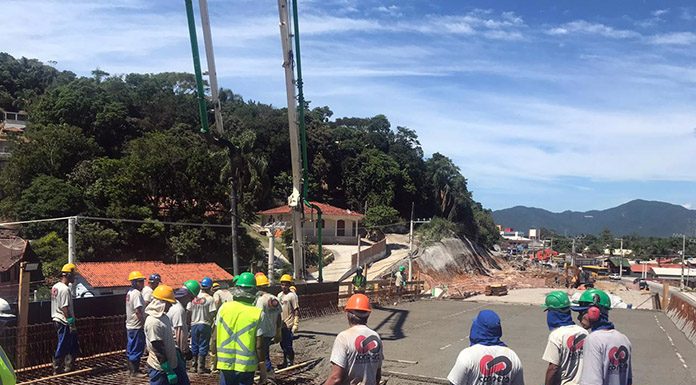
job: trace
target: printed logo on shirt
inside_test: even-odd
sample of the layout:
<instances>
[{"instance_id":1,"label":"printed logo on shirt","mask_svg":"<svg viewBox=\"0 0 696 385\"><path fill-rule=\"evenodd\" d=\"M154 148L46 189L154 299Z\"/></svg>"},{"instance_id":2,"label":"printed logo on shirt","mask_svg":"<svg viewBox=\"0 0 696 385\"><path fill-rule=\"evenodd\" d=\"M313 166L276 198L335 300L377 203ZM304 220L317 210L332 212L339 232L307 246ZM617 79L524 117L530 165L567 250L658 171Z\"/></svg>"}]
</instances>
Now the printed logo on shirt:
<instances>
[{"instance_id":1,"label":"printed logo on shirt","mask_svg":"<svg viewBox=\"0 0 696 385\"><path fill-rule=\"evenodd\" d=\"M367 337L360 334L355 340L354 345L357 352L356 362L362 362L364 363L377 361L381 359L381 355L382 347L380 339L376 336L372 335Z\"/></svg>"},{"instance_id":2,"label":"printed logo on shirt","mask_svg":"<svg viewBox=\"0 0 696 385\"><path fill-rule=\"evenodd\" d=\"M583 348L585 339L586 338L586 334L582 333L578 333L578 334L570 336L567 340L567 346L571 353L581 352Z\"/></svg>"},{"instance_id":3,"label":"printed logo on shirt","mask_svg":"<svg viewBox=\"0 0 696 385\"><path fill-rule=\"evenodd\" d=\"M128 292L125 297L125 302L126 304L130 303L130 292Z\"/></svg>"},{"instance_id":4,"label":"printed logo on shirt","mask_svg":"<svg viewBox=\"0 0 696 385\"><path fill-rule=\"evenodd\" d=\"M58 289L54 287L54 288L51 289L51 296L52 298L56 298L57 297Z\"/></svg>"},{"instance_id":5,"label":"printed logo on shirt","mask_svg":"<svg viewBox=\"0 0 696 385\"><path fill-rule=\"evenodd\" d=\"M267 304L269 308L274 308L272 309L279 307L280 305L277 299L276 298L273 298L269 299Z\"/></svg>"},{"instance_id":6,"label":"printed logo on shirt","mask_svg":"<svg viewBox=\"0 0 696 385\"><path fill-rule=\"evenodd\" d=\"M206 303L206 299L203 297L197 297L192 300L193 305L198 305L200 306L205 304Z\"/></svg>"},{"instance_id":7,"label":"printed logo on shirt","mask_svg":"<svg viewBox=\"0 0 696 385\"><path fill-rule=\"evenodd\" d=\"M608 353L609 369L610 371L619 370L624 370L628 368L629 354L628 350L625 346L621 345L610 348Z\"/></svg>"},{"instance_id":8,"label":"printed logo on shirt","mask_svg":"<svg viewBox=\"0 0 696 385\"><path fill-rule=\"evenodd\" d=\"M479 369L483 376L480 382L482 383L507 382L509 378L500 378L508 375L512 369L512 363L508 357L500 356L495 357L491 355L484 355L479 362Z\"/></svg>"}]
</instances>

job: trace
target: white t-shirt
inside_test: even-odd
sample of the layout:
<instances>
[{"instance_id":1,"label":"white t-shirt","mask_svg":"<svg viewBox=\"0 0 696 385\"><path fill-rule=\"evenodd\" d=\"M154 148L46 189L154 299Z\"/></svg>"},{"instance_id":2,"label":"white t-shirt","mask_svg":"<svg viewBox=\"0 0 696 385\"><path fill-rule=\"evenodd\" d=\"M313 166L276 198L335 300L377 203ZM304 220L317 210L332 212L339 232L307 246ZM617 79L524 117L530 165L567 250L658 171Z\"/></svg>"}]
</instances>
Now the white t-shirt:
<instances>
[{"instance_id":1,"label":"white t-shirt","mask_svg":"<svg viewBox=\"0 0 696 385\"><path fill-rule=\"evenodd\" d=\"M186 311L182 304L178 301L171 306L167 314L171 322L173 328L181 328L181 340L177 341L174 332L175 341L176 346L182 351L186 351L188 344L188 340L189 328L187 322L187 316ZM172 328L172 333L174 330Z\"/></svg>"},{"instance_id":2,"label":"white t-shirt","mask_svg":"<svg viewBox=\"0 0 696 385\"><path fill-rule=\"evenodd\" d=\"M143 318L144 316L144 304L142 296L139 290L131 288L126 295L126 329L130 330L143 328L143 320L137 316L136 309L140 308Z\"/></svg>"},{"instance_id":3,"label":"white t-shirt","mask_svg":"<svg viewBox=\"0 0 696 385\"><path fill-rule=\"evenodd\" d=\"M172 370L178 366L176 347L172 331L172 322L165 313L160 317L148 316L145 321L144 330L147 348L149 352L147 360L148 365L154 369L161 371L161 364L153 352L152 345L152 341L162 341L164 346L164 354Z\"/></svg>"},{"instance_id":4,"label":"white t-shirt","mask_svg":"<svg viewBox=\"0 0 696 385\"><path fill-rule=\"evenodd\" d=\"M299 303L297 295L290 290L286 295L281 291L277 296L282 308L282 312L281 317L284 324L286 328L291 329L294 323L294 319L293 310L298 309L299 307Z\"/></svg>"},{"instance_id":5,"label":"white t-shirt","mask_svg":"<svg viewBox=\"0 0 696 385\"><path fill-rule=\"evenodd\" d=\"M341 367L347 371L347 376L344 385L377 385L376 378L378 370L381 368L384 357L383 350L383 345L379 334L364 325L356 325L338 334L334 343L331 355L331 362Z\"/></svg>"},{"instance_id":6,"label":"white t-shirt","mask_svg":"<svg viewBox=\"0 0 696 385\"><path fill-rule=\"evenodd\" d=\"M153 290L149 285L145 285L142 291L142 298L145 304L146 303L150 303L152 299L152 296Z\"/></svg>"},{"instance_id":7,"label":"white t-shirt","mask_svg":"<svg viewBox=\"0 0 696 385\"><path fill-rule=\"evenodd\" d=\"M232 301L233 297L231 293L226 289L218 289L217 291L213 293L213 297L216 308L219 309L222 305L223 303Z\"/></svg>"},{"instance_id":8,"label":"white t-shirt","mask_svg":"<svg viewBox=\"0 0 696 385\"><path fill-rule=\"evenodd\" d=\"M632 381L632 367L631 363L632 349L632 345L626 336L616 330L598 330L590 333L585 340L583 351L584 360L580 383L582 385L626 385Z\"/></svg>"},{"instance_id":9,"label":"white t-shirt","mask_svg":"<svg viewBox=\"0 0 696 385\"><path fill-rule=\"evenodd\" d=\"M398 287L404 285L404 276L403 272L400 272L400 271L396 273L395 285Z\"/></svg>"},{"instance_id":10,"label":"white t-shirt","mask_svg":"<svg viewBox=\"0 0 696 385\"><path fill-rule=\"evenodd\" d=\"M69 287L65 284L61 282L57 282L51 289L51 312L52 320L63 324L67 324L67 318L74 317L73 299L72 298ZM62 307L68 307L68 312L67 317L62 311Z\"/></svg>"},{"instance_id":11,"label":"white t-shirt","mask_svg":"<svg viewBox=\"0 0 696 385\"><path fill-rule=\"evenodd\" d=\"M546 349L543 355L543 360L556 365L560 367L561 373L561 385L575 385L579 383L583 360L583 348L588 332L583 328L577 325L569 325L556 328L550 333Z\"/></svg>"},{"instance_id":12,"label":"white t-shirt","mask_svg":"<svg viewBox=\"0 0 696 385\"><path fill-rule=\"evenodd\" d=\"M212 297L208 294L202 291L201 291L197 297L195 298L188 304L186 309L191 312L191 326L201 324L213 325L214 317L214 313L217 309Z\"/></svg>"},{"instance_id":13,"label":"white t-shirt","mask_svg":"<svg viewBox=\"0 0 696 385\"><path fill-rule=\"evenodd\" d=\"M281 312L281 307L277 298L269 293L260 293L261 295L256 299L255 306L258 308L262 309L262 312L258 329L257 330L257 336L274 337L276 333L277 321Z\"/></svg>"},{"instance_id":14,"label":"white t-shirt","mask_svg":"<svg viewBox=\"0 0 696 385\"><path fill-rule=\"evenodd\" d=\"M453 385L496 385L500 384L513 385L524 385L523 372L521 363L515 352L509 348L502 346L488 346L477 344L462 350L459 354L456 361L447 378Z\"/></svg>"}]
</instances>

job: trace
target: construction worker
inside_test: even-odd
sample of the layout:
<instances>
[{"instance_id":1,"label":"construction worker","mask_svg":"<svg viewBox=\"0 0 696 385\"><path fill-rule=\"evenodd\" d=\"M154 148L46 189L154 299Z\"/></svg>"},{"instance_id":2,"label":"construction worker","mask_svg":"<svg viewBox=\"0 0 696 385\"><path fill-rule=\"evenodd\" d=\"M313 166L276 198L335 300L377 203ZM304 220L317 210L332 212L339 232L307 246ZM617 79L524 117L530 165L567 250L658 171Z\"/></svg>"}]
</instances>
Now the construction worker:
<instances>
[{"instance_id":1,"label":"construction worker","mask_svg":"<svg viewBox=\"0 0 696 385\"><path fill-rule=\"evenodd\" d=\"M177 351L172 329L172 323L166 313L176 301L173 289L167 285L161 284L152 292L152 301L144 311L148 316L145 321L144 329L149 353L147 363L150 368L148 373L150 385L168 385L172 384L183 385L190 385L189 379L185 369L185 364L181 356Z\"/></svg>"},{"instance_id":2,"label":"construction worker","mask_svg":"<svg viewBox=\"0 0 696 385\"><path fill-rule=\"evenodd\" d=\"M270 355L270 346L271 344L280 342L282 334L281 329L281 307L277 297L269 293L270 283L269 279L264 275L257 275L255 278L258 291L255 306L262 310L261 319L257 336L261 337L263 358L265 362L266 369L269 374L273 370Z\"/></svg>"},{"instance_id":3,"label":"construction worker","mask_svg":"<svg viewBox=\"0 0 696 385\"><path fill-rule=\"evenodd\" d=\"M216 307L218 310L224 302L232 301L232 295L228 289L222 288L219 283L215 282L212 286L213 299Z\"/></svg>"},{"instance_id":4,"label":"construction worker","mask_svg":"<svg viewBox=\"0 0 696 385\"><path fill-rule=\"evenodd\" d=\"M289 290L294 293L297 294L297 290L296 286L292 285L294 286L290 286Z\"/></svg>"},{"instance_id":5,"label":"construction worker","mask_svg":"<svg viewBox=\"0 0 696 385\"><path fill-rule=\"evenodd\" d=\"M364 294L365 293L366 283L366 278L363 274L363 267L358 265L356 273L352 280L353 290L356 293L360 293Z\"/></svg>"},{"instance_id":6,"label":"construction worker","mask_svg":"<svg viewBox=\"0 0 696 385\"><path fill-rule=\"evenodd\" d=\"M220 385L251 385L254 381L254 374L258 366L262 384L266 382L267 378L265 366L263 362L261 349L262 345L261 338L257 336L261 318L262 310L252 305L256 299L256 281L254 275L249 272L241 273L236 281L233 301L224 303L217 313L216 325L218 358L217 368L220 372Z\"/></svg>"},{"instance_id":7,"label":"construction worker","mask_svg":"<svg viewBox=\"0 0 696 385\"><path fill-rule=\"evenodd\" d=\"M447 378L454 385L493 384L524 385L522 365L516 353L505 345L500 339L502 335L501 321L498 315L492 310L481 310L473 321L469 335L470 347L463 349L459 354L454 365Z\"/></svg>"},{"instance_id":8,"label":"construction worker","mask_svg":"<svg viewBox=\"0 0 696 385\"><path fill-rule=\"evenodd\" d=\"M405 266L400 266L398 270L395 275L395 281L397 300L398 301L393 304L395 305L399 302L401 301L405 285L406 285L405 268Z\"/></svg>"},{"instance_id":9,"label":"construction worker","mask_svg":"<svg viewBox=\"0 0 696 385\"><path fill-rule=\"evenodd\" d=\"M139 271L132 271L128 276L131 286L126 295L125 303L126 311L126 319L127 339L126 354L128 362L128 368L131 376L135 376L141 374L139 370L140 360L144 352L145 346L144 322L145 320L145 307L141 292L145 284L145 276Z\"/></svg>"},{"instance_id":10,"label":"construction worker","mask_svg":"<svg viewBox=\"0 0 696 385\"><path fill-rule=\"evenodd\" d=\"M16 375L10 360L1 346L0 347L0 385L16 385ZM16 317L11 311L9 303L0 297L0 332L4 332L3 330L6 325L15 321Z\"/></svg>"},{"instance_id":11,"label":"construction worker","mask_svg":"<svg viewBox=\"0 0 696 385\"><path fill-rule=\"evenodd\" d=\"M161 277L158 273L154 273L149 276L148 281L148 285L144 287L142 291L142 295L145 308L151 300L151 296L153 291L161 282Z\"/></svg>"},{"instance_id":12,"label":"construction worker","mask_svg":"<svg viewBox=\"0 0 696 385\"><path fill-rule=\"evenodd\" d=\"M193 360L192 371L199 373L210 373L206 366L207 355L209 351L211 334L216 308L212 296L210 295L213 282L211 278L205 277L200 281L201 291L187 306L187 310L191 313L191 351L193 355Z\"/></svg>"},{"instance_id":13,"label":"construction worker","mask_svg":"<svg viewBox=\"0 0 696 385\"><path fill-rule=\"evenodd\" d=\"M188 343L189 327L186 307L190 301L198 295L200 291L200 286L197 280L189 280L184 283L182 287L176 290L174 293L176 301L166 313L172 324L174 340L177 348L182 354L186 362L192 359L192 354Z\"/></svg>"},{"instance_id":14,"label":"construction worker","mask_svg":"<svg viewBox=\"0 0 696 385\"><path fill-rule=\"evenodd\" d=\"M295 356L293 345L294 334L298 331L299 325L299 301L298 297L295 293L290 291L290 287L294 281L289 274L283 274L280 279L281 285L281 291L277 296L281 306L281 315L282 319L281 328L281 346L284 356L283 362L278 368L282 368L293 365Z\"/></svg>"},{"instance_id":15,"label":"construction worker","mask_svg":"<svg viewBox=\"0 0 696 385\"><path fill-rule=\"evenodd\" d=\"M583 292L578 301L579 306L570 308L579 313L578 317L583 327L591 331L585 339L583 350L583 365L579 385L632 385L632 345L627 337L615 329L614 325L609 319L609 312L611 308L611 301L609 296L602 290L592 288Z\"/></svg>"},{"instance_id":16,"label":"construction worker","mask_svg":"<svg viewBox=\"0 0 696 385\"><path fill-rule=\"evenodd\" d=\"M363 294L354 294L348 300L345 307L349 328L339 333L334 342L330 359L332 366L330 375L323 385L357 384L370 385L379 385L381 378L381 368L384 358L382 341L378 333L366 326L371 310L370 299Z\"/></svg>"},{"instance_id":17,"label":"construction worker","mask_svg":"<svg viewBox=\"0 0 696 385\"><path fill-rule=\"evenodd\" d=\"M76 265L69 263L63 266L59 275L59 281L51 288L51 316L57 331L57 345L55 355L54 353L53 368L54 374L58 374L72 371L74 362L79 352L79 348L75 316L74 313L73 300L68 285L74 282L76 271Z\"/></svg>"},{"instance_id":18,"label":"construction worker","mask_svg":"<svg viewBox=\"0 0 696 385\"><path fill-rule=\"evenodd\" d=\"M567 293L563 291L553 291L546 296L544 307L547 314L547 325L551 331L543 357L543 361L549 362L546 374L545 385L575 385L579 383L583 359L583 346L588 333L584 328L574 324L570 308L571 304Z\"/></svg>"}]
</instances>

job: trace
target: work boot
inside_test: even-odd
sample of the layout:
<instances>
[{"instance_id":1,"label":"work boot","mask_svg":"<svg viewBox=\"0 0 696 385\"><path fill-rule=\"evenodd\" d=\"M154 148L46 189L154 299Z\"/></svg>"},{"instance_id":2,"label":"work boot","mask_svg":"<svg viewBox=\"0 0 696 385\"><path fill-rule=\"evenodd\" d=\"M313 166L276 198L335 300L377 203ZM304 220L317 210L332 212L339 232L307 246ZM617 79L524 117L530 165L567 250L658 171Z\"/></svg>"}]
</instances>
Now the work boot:
<instances>
[{"instance_id":1,"label":"work boot","mask_svg":"<svg viewBox=\"0 0 696 385\"><path fill-rule=\"evenodd\" d=\"M192 358L191 370L191 373L195 373L197 372L198 360L198 356L194 355Z\"/></svg>"},{"instance_id":2,"label":"work boot","mask_svg":"<svg viewBox=\"0 0 696 385\"><path fill-rule=\"evenodd\" d=\"M218 373L217 367L217 355L211 355L211 368L210 366L211 373Z\"/></svg>"},{"instance_id":3,"label":"work boot","mask_svg":"<svg viewBox=\"0 0 696 385\"><path fill-rule=\"evenodd\" d=\"M53 361L53 374L55 375L63 373L63 359L61 358L54 358Z\"/></svg>"},{"instance_id":4,"label":"work boot","mask_svg":"<svg viewBox=\"0 0 696 385\"><path fill-rule=\"evenodd\" d=\"M198 356L198 364L197 373L200 374L205 374L210 373L210 372L206 366L206 355L202 355Z\"/></svg>"},{"instance_id":5,"label":"work boot","mask_svg":"<svg viewBox=\"0 0 696 385\"><path fill-rule=\"evenodd\" d=\"M70 372L73 370L74 360L73 356L69 354L68 353L65 357L64 365L64 371L65 373Z\"/></svg>"}]
</instances>

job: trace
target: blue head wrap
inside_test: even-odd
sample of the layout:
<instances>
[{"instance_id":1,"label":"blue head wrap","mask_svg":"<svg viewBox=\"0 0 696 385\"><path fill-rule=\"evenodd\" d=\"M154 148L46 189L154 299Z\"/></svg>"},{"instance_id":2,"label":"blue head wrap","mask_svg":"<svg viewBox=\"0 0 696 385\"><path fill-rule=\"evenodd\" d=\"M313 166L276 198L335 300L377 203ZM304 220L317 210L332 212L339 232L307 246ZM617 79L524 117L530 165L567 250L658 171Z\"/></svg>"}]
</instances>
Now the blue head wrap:
<instances>
[{"instance_id":1,"label":"blue head wrap","mask_svg":"<svg viewBox=\"0 0 696 385\"><path fill-rule=\"evenodd\" d=\"M549 330L553 330L559 327L566 326L574 324L570 310L564 311L560 310L548 309L547 312L547 323Z\"/></svg>"},{"instance_id":2,"label":"blue head wrap","mask_svg":"<svg viewBox=\"0 0 696 385\"><path fill-rule=\"evenodd\" d=\"M488 346L492 346L496 345L501 346L506 346L500 339L502 336L502 330L500 318L493 310L482 310L473 321L472 324L469 338L471 345L479 344Z\"/></svg>"}]
</instances>

